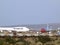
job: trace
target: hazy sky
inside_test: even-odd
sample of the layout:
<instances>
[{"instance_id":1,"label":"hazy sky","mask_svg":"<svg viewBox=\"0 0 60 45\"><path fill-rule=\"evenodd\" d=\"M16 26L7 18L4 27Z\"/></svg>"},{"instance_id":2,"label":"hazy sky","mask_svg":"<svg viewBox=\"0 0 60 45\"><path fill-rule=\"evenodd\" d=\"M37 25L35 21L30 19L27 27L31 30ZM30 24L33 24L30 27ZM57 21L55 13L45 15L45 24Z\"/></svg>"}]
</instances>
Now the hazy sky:
<instances>
[{"instance_id":1,"label":"hazy sky","mask_svg":"<svg viewBox=\"0 0 60 45\"><path fill-rule=\"evenodd\" d=\"M60 23L60 0L0 0L0 25L11 25L24 24L38 24L51 23Z\"/></svg>"}]
</instances>

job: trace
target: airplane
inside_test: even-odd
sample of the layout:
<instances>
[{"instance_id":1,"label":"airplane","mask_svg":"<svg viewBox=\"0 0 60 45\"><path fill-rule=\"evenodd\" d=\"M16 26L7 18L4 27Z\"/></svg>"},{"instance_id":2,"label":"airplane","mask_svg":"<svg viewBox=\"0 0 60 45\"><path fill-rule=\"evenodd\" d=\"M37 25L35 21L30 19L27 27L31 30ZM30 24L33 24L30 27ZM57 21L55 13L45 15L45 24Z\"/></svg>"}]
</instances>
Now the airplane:
<instances>
[{"instance_id":1,"label":"airplane","mask_svg":"<svg viewBox=\"0 0 60 45\"><path fill-rule=\"evenodd\" d=\"M6 31L10 32L14 31L19 32L25 32L29 31L29 28L25 27L0 27L0 32Z\"/></svg>"}]
</instances>

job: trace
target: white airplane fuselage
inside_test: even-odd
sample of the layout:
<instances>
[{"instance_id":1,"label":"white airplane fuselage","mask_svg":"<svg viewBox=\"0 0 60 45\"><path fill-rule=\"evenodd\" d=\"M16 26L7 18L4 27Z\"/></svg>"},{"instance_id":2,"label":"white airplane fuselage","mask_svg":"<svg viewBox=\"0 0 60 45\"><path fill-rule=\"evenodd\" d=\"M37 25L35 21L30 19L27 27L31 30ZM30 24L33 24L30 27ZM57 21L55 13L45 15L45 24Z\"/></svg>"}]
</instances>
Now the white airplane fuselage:
<instances>
[{"instance_id":1,"label":"white airplane fuselage","mask_svg":"<svg viewBox=\"0 0 60 45\"><path fill-rule=\"evenodd\" d=\"M19 32L24 32L29 31L29 28L23 27L14 27L10 28L8 27L0 27L0 30L1 32L6 31L10 32L14 31Z\"/></svg>"}]
</instances>

